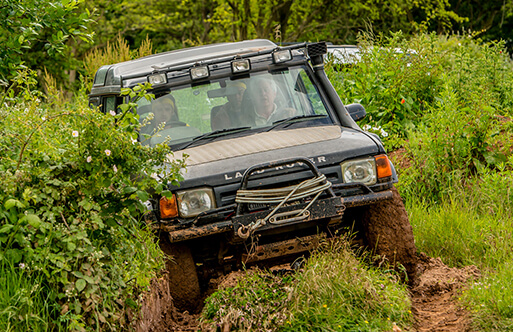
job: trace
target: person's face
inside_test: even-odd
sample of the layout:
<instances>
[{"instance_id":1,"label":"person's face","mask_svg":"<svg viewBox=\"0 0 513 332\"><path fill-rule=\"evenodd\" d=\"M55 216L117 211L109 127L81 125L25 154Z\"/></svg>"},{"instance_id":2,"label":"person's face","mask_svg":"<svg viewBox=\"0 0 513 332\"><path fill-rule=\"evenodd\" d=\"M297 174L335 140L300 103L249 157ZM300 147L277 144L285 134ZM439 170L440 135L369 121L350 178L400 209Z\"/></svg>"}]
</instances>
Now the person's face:
<instances>
[{"instance_id":1,"label":"person's face","mask_svg":"<svg viewBox=\"0 0 513 332\"><path fill-rule=\"evenodd\" d=\"M257 85L255 86L253 100L257 107L257 110L260 110L264 112L268 112L274 108L274 101L276 97L276 93L273 88L271 83L266 81L259 81Z\"/></svg>"},{"instance_id":2,"label":"person's face","mask_svg":"<svg viewBox=\"0 0 513 332\"><path fill-rule=\"evenodd\" d=\"M169 122L173 115L175 111L174 104L173 106L173 101L167 98L160 98L152 101L152 110L154 114L155 123Z\"/></svg>"},{"instance_id":3,"label":"person's face","mask_svg":"<svg viewBox=\"0 0 513 332\"><path fill-rule=\"evenodd\" d=\"M239 109L241 106L242 101L244 92L246 90L243 88L239 88L236 93L228 95L227 98L230 103L237 109Z\"/></svg>"}]
</instances>

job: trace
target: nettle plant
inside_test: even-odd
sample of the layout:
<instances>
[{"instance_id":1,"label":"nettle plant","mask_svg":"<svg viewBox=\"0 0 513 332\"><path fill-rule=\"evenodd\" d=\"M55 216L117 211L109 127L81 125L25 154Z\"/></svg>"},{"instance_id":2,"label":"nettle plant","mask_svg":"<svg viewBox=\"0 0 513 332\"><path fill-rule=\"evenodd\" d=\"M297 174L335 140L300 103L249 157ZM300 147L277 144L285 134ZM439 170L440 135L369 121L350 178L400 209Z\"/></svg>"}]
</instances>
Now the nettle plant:
<instances>
[{"instance_id":1,"label":"nettle plant","mask_svg":"<svg viewBox=\"0 0 513 332\"><path fill-rule=\"evenodd\" d=\"M0 259L10 262L15 268L22 269L36 276L43 275L47 287L53 294L53 324L62 328L76 330L107 329L111 330L124 329L130 324L127 313L137 308L138 296L158 270L163 267L161 254L142 218L146 210L144 204L153 192L165 194L164 182L178 183L180 170L185 167L184 160L169 161L170 148L163 144L154 148L144 147L136 141L139 122L131 103L118 114L104 114L88 108L83 101L78 107L69 105L63 110L43 103L35 96L0 108L0 151L0 215ZM123 92L134 98L152 98L145 92L147 87L141 86L136 89Z\"/></svg>"}]
</instances>

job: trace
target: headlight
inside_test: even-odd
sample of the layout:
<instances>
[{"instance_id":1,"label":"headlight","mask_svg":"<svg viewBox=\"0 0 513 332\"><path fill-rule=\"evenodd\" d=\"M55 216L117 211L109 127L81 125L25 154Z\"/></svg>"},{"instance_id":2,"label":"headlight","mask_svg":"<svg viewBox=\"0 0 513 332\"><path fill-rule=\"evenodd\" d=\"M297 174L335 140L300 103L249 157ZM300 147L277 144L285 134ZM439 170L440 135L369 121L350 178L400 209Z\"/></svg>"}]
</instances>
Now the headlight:
<instances>
[{"instance_id":1,"label":"headlight","mask_svg":"<svg viewBox=\"0 0 513 332\"><path fill-rule=\"evenodd\" d=\"M367 159L362 159L346 161L341 164L343 179L345 183L362 183L366 185L371 185L376 183L376 164L374 158L365 158Z\"/></svg>"},{"instance_id":2,"label":"headlight","mask_svg":"<svg viewBox=\"0 0 513 332\"><path fill-rule=\"evenodd\" d=\"M202 212L207 211L216 207L214 196L212 189L208 188L202 188L198 189L180 191L176 193L177 197L178 204L180 216L184 218L190 218L196 216Z\"/></svg>"}]
</instances>

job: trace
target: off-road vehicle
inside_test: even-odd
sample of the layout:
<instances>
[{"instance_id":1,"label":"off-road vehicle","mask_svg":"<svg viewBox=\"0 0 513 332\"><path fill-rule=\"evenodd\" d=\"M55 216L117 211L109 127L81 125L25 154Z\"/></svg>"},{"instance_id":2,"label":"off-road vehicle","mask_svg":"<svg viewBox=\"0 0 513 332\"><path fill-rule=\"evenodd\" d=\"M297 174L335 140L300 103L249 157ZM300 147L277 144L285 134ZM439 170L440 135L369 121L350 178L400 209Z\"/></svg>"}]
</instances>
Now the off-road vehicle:
<instances>
[{"instance_id":1,"label":"off-road vehicle","mask_svg":"<svg viewBox=\"0 0 513 332\"><path fill-rule=\"evenodd\" d=\"M266 39L195 47L157 54L126 62L101 67L96 74L89 101L106 113L129 101L120 95L121 87L133 87L139 83L150 82L155 99L151 101L141 100L137 111L140 121L146 124L140 131L141 144L170 144L176 159L187 155L187 169L179 186L168 185L173 198L155 197L150 204L161 235L160 244L165 252L174 258L168 262L171 278L171 291L178 306L187 307L193 306L210 279L251 264L266 264L303 255L318 245L322 239L331 237L343 230L353 230L365 245L394 264L400 263L411 276L415 273L416 253L412 231L402 202L393 185L397 180L397 175L378 136L362 130L355 122L365 116L365 109L359 104L344 105L326 75L323 65L326 43L304 43L280 47Z\"/></svg>"}]
</instances>

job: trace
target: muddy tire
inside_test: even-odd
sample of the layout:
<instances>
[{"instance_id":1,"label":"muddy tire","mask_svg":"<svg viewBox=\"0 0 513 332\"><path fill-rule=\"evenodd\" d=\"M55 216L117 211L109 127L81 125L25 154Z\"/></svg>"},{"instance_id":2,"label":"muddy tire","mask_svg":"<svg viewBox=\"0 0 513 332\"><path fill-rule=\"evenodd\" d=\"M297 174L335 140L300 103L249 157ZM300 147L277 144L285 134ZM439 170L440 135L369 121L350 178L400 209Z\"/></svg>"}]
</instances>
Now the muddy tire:
<instances>
[{"instance_id":1,"label":"muddy tire","mask_svg":"<svg viewBox=\"0 0 513 332\"><path fill-rule=\"evenodd\" d=\"M169 281L170 291L175 307L181 310L185 310L194 313L198 307L201 296L201 291L194 261L190 248L185 244L172 244L161 235L160 247L165 252L169 259L166 260L166 266L169 276Z\"/></svg>"},{"instance_id":2,"label":"muddy tire","mask_svg":"<svg viewBox=\"0 0 513 332\"><path fill-rule=\"evenodd\" d=\"M396 268L401 264L406 270L410 283L414 281L416 275L417 263L417 252L414 240L413 231L408 218L402 199L394 186L393 186L393 199L381 202L370 206L363 211L363 230L366 244L372 252L384 258Z\"/></svg>"}]
</instances>

